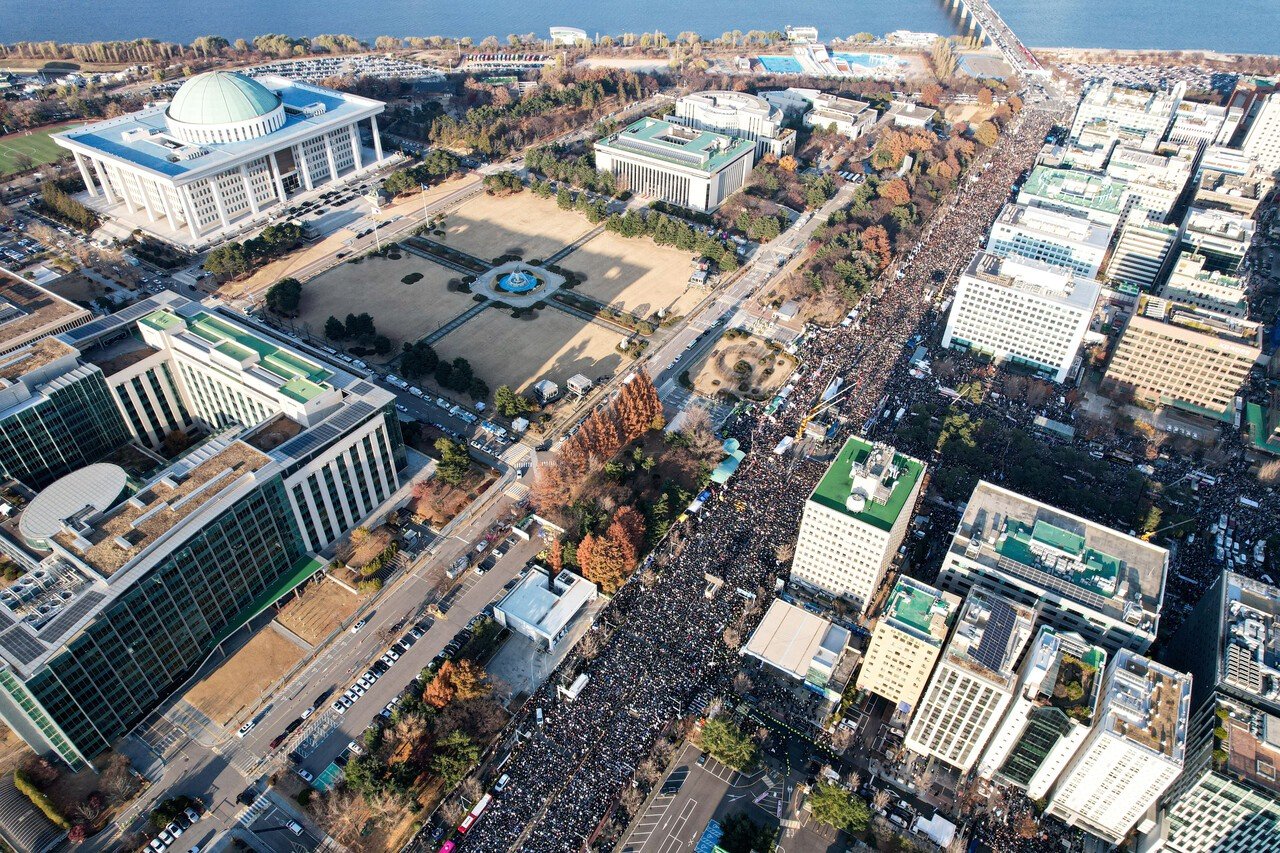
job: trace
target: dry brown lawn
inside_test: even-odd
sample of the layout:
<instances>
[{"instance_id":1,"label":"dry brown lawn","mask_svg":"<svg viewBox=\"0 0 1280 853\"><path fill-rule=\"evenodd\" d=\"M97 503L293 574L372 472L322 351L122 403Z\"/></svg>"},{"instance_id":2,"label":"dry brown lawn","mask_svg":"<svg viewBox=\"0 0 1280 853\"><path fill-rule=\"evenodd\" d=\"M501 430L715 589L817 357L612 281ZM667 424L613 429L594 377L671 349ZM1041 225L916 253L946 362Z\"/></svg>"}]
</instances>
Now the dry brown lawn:
<instances>
[{"instance_id":1,"label":"dry brown lawn","mask_svg":"<svg viewBox=\"0 0 1280 853\"><path fill-rule=\"evenodd\" d=\"M300 595L290 600L281 610L275 620L313 646L325 639L356 611L362 599L339 584L328 580L309 583Z\"/></svg>"},{"instance_id":2,"label":"dry brown lawn","mask_svg":"<svg viewBox=\"0 0 1280 853\"><path fill-rule=\"evenodd\" d=\"M493 389L505 384L522 393L539 379L548 378L563 387L570 376L580 373L593 379L614 373L622 363L624 354L616 348L624 336L548 306L531 318L514 319L508 311L491 308L481 313L435 344L436 351L443 361L465 356L475 373Z\"/></svg>"},{"instance_id":3,"label":"dry brown lawn","mask_svg":"<svg viewBox=\"0 0 1280 853\"><path fill-rule=\"evenodd\" d=\"M584 280L575 291L643 318L663 309L678 315L684 315L706 295L706 291L688 287L688 279L693 270L691 253L658 245L648 238L626 238L607 231L595 237L563 260L560 265L583 276Z\"/></svg>"},{"instance_id":4,"label":"dry brown lawn","mask_svg":"<svg viewBox=\"0 0 1280 853\"><path fill-rule=\"evenodd\" d=\"M478 195L447 215L445 244L473 255L484 261L510 253L518 253L526 260L543 259L587 233L593 227L580 213L560 210L554 199L542 199L527 191L508 196Z\"/></svg>"},{"instance_id":5,"label":"dry brown lawn","mask_svg":"<svg viewBox=\"0 0 1280 853\"><path fill-rule=\"evenodd\" d=\"M713 398L719 391L727 391L737 395L760 399L771 395L783 386L795 367L795 360L786 354L767 348L762 340L754 337L729 339L722 337L710 351L690 369L690 378L697 393Z\"/></svg>"},{"instance_id":6,"label":"dry brown lawn","mask_svg":"<svg viewBox=\"0 0 1280 853\"><path fill-rule=\"evenodd\" d=\"M308 324L313 334L321 336L326 319L332 315L344 320L348 313L369 312L374 318L378 331L393 339L393 352L399 353L401 342L418 340L467 310L474 304L469 294L448 291L448 280L462 278L461 274L401 249L399 261L383 258L367 258L358 263L344 263L304 284L299 324ZM420 273L424 278L412 284L405 284L401 279L412 273Z\"/></svg>"},{"instance_id":7,"label":"dry brown lawn","mask_svg":"<svg viewBox=\"0 0 1280 853\"><path fill-rule=\"evenodd\" d=\"M257 699L303 657L303 649L269 625L259 631L250 641L186 694L185 699L216 723L225 726L238 725L240 715L254 707Z\"/></svg>"}]
</instances>

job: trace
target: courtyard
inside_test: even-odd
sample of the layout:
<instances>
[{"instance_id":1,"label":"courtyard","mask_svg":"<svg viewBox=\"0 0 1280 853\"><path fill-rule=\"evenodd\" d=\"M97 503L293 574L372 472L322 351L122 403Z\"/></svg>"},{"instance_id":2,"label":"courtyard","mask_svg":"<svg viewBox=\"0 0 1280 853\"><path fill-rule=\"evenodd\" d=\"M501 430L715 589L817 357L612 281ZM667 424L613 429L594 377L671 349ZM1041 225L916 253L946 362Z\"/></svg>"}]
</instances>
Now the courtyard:
<instances>
[{"instance_id":1,"label":"courtyard","mask_svg":"<svg viewBox=\"0 0 1280 853\"><path fill-rule=\"evenodd\" d=\"M658 245L650 238L628 238L606 231L596 236L561 261L562 268L578 274L582 281L574 291L642 318L663 310L670 314L685 315L706 295L706 290L689 287L688 281L693 269L691 252Z\"/></svg>"}]
</instances>

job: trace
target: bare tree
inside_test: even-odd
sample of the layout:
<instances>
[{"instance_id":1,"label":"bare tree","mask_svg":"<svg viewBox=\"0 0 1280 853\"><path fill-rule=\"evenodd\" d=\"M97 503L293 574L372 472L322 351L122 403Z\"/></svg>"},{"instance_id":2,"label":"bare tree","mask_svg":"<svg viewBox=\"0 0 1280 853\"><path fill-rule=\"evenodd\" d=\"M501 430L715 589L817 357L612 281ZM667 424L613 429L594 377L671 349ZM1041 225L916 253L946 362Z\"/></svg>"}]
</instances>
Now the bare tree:
<instances>
[{"instance_id":1,"label":"bare tree","mask_svg":"<svg viewBox=\"0 0 1280 853\"><path fill-rule=\"evenodd\" d=\"M440 808L440 813L447 824L454 825L460 823L467 813L466 807L453 798L443 803Z\"/></svg>"},{"instance_id":2,"label":"bare tree","mask_svg":"<svg viewBox=\"0 0 1280 853\"><path fill-rule=\"evenodd\" d=\"M636 769L635 778L644 785L651 786L657 783L662 777L662 770L650 759L646 758L640 762Z\"/></svg>"},{"instance_id":3,"label":"bare tree","mask_svg":"<svg viewBox=\"0 0 1280 853\"><path fill-rule=\"evenodd\" d=\"M719 697L713 697L708 703L704 713L707 718L714 718L719 716L724 710L724 701Z\"/></svg>"},{"instance_id":4,"label":"bare tree","mask_svg":"<svg viewBox=\"0 0 1280 853\"><path fill-rule=\"evenodd\" d=\"M862 778L860 773L854 771L849 774L847 781L850 788L856 791L861 786Z\"/></svg>"},{"instance_id":5,"label":"bare tree","mask_svg":"<svg viewBox=\"0 0 1280 853\"><path fill-rule=\"evenodd\" d=\"M467 800L471 802L475 802L479 800L483 794L483 789L478 780L474 777L467 777L461 784L458 789L460 794Z\"/></svg>"},{"instance_id":6,"label":"bare tree","mask_svg":"<svg viewBox=\"0 0 1280 853\"><path fill-rule=\"evenodd\" d=\"M584 634L577 644L577 648L579 653L583 659L589 661L595 658L601 650L602 644L597 632L592 630Z\"/></svg>"},{"instance_id":7,"label":"bare tree","mask_svg":"<svg viewBox=\"0 0 1280 853\"><path fill-rule=\"evenodd\" d=\"M115 753L109 759L100 777L99 783L101 788L113 804L120 804L132 796L139 786L139 782L132 772L129 760L123 754Z\"/></svg>"},{"instance_id":8,"label":"bare tree","mask_svg":"<svg viewBox=\"0 0 1280 853\"><path fill-rule=\"evenodd\" d=\"M779 565L785 564L789 562L793 559L795 552L795 542L786 542L775 547L775 559Z\"/></svg>"},{"instance_id":9,"label":"bare tree","mask_svg":"<svg viewBox=\"0 0 1280 853\"><path fill-rule=\"evenodd\" d=\"M891 795L889 791L885 789L880 789L875 792L872 799L872 804L876 810L883 810L887 808L891 799Z\"/></svg>"},{"instance_id":10,"label":"bare tree","mask_svg":"<svg viewBox=\"0 0 1280 853\"><path fill-rule=\"evenodd\" d=\"M643 795L634 787L627 785L623 790L620 799L620 804L623 810L630 816L634 816L638 811L643 802Z\"/></svg>"},{"instance_id":11,"label":"bare tree","mask_svg":"<svg viewBox=\"0 0 1280 853\"><path fill-rule=\"evenodd\" d=\"M745 673L739 672L734 676L733 687L734 691L740 695L746 695L752 688L753 684L751 680Z\"/></svg>"},{"instance_id":12,"label":"bare tree","mask_svg":"<svg viewBox=\"0 0 1280 853\"><path fill-rule=\"evenodd\" d=\"M733 626L727 626L722 634L722 638L725 643L730 649L735 650L739 647L742 638L738 629Z\"/></svg>"},{"instance_id":13,"label":"bare tree","mask_svg":"<svg viewBox=\"0 0 1280 853\"><path fill-rule=\"evenodd\" d=\"M1257 477L1260 482L1267 485L1272 485L1280 481L1280 460L1269 460L1261 465L1258 470Z\"/></svg>"}]
</instances>

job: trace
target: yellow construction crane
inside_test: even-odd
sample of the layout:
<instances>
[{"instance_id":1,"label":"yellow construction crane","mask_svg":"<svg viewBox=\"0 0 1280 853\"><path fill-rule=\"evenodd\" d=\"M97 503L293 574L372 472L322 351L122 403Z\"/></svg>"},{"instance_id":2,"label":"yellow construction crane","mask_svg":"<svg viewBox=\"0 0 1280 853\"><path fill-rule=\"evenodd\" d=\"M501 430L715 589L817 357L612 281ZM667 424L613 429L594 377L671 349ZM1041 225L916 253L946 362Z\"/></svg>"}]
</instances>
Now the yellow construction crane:
<instances>
[{"instance_id":1,"label":"yellow construction crane","mask_svg":"<svg viewBox=\"0 0 1280 853\"><path fill-rule=\"evenodd\" d=\"M802 417L795 436L795 442L801 441L808 426L817 416L841 402L847 393L853 389L853 383L839 390L826 400L821 400L809 409L809 411Z\"/></svg>"}]
</instances>

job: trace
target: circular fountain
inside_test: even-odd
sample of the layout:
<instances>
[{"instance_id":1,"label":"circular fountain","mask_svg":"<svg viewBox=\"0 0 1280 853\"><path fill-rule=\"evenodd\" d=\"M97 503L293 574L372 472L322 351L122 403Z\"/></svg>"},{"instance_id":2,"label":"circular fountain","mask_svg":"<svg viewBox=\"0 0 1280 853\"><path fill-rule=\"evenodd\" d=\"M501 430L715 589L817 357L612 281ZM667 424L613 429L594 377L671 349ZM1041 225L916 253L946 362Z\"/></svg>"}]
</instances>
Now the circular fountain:
<instances>
[{"instance_id":1,"label":"circular fountain","mask_svg":"<svg viewBox=\"0 0 1280 853\"><path fill-rule=\"evenodd\" d=\"M519 294L526 294L540 287L543 283L538 277L528 270L518 268L510 272L502 274L497 277L496 284L497 289L510 293Z\"/></svg>"}]
</instances>

